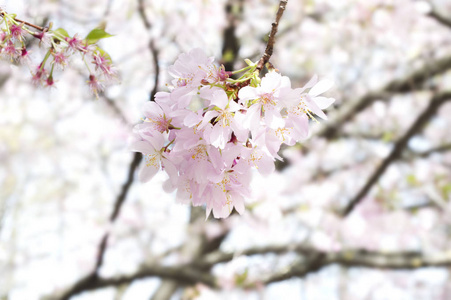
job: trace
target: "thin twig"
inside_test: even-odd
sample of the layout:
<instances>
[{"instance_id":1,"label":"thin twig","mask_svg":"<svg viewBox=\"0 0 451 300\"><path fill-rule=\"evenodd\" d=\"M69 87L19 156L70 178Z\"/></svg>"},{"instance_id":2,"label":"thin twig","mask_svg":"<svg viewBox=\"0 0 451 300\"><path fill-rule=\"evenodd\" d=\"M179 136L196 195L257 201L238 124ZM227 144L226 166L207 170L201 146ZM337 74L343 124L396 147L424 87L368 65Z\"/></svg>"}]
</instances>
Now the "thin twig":
<instances>
[{"instance_id":1,"label":"thin twig","mask_svg":"<svg viewBox=\"0 0 451 300\"><path fill-rule=\"evenodd\" d=\"M443 73L451 68L451 56L447 56L427 63L421 68L414 71L403 78L398 78L391 81L378 91L370 92L350 103L349 107L344 107L333 120L329 121L319 132L318 135L327 139L333 139L338 137L343 126L350 121L360 112L364 110L377 100L390 100L393 93L400 93L409 92L413 90L418 89L429 79L436 75Z\"/></svg>"},{"instance_id":2,"label":"thin twig","mask_svg":"<svg viewBox=\"0 0 451 300\"><path fill-rule=\"evenodd\" d=\"M26 25L34 28L41 31L47 31L48 29L47 27L43 27L36 25L33 24L26 21L21 20L15 17L14 20L20 23L22 23ZM0 11L0 16L4 16L6 12L2 11L1 13Z\"/></svg>"},{"instance_id":3,"label":"thin twig","mask_svg":"<svg viewBox=\"0 0 451 300\"><path fill-rule=\"evenodd\" d=\"M370 251L363 249L346 249L335 252L328 252L300 245L283 245L275 246L250 248L239 254L249 256L256 255L279 254L293 252L298 255L300 261L283 270L270 272L260 282L266 285L270 283L283 281L294 277L301 278L330 265L337 264L347 267L360 267L395 270L417 269L427 267L446 267L451 265L451 258L449 253L440 253L433 255L426 255L422 252L416 251L388 252ZM118 286L130 283L136 280L151 277L157 277L174 280L183 285L192 285L199 282L216 289L221 288L216 279L208 272L199 271L198 266L210 266L229 261L236 257L237 253L214 252L214 255L198 257L194 262L176 267L153 265L142 266L136 273L92 280L85 278L89 284L79 287L74 295L89 290L94 290L111 286ZM255 287L255 283L249 282L244 285L249 288ZM54 295L45 299L62 299Z\"/></svg>"},{"instance_id":4,"label":"thin twig","mask_svg":"<svg viewBox=\"0 0 451 300\"><path fill-rule=\"evenodd\" d=\"M429 12L428 16L429 16L434 19L441 24L449 28L451 28L451 19L449 18L447 18L434 9L433 9Z\"/></svg>"},{"instance_id":5,"label":"thin twig","mask_svg":"<svg viewBox=\"0 0 451 300\"><path fill-rule=\"evenodd\" d=\"M419 116L403 136L396 142L392 151L391 152L374 171L365 184L346 206L342 213L345 216L349 214L353 209L367 194L375 183L376 183L386 170L390 164L399 158L411 137L420 131L421 131L424 126L435 114L438 108L446 101L451 99L451 92L443 92L445 93L438 94L433 97L427 107Z\"/></svg>"},{"instance_id":6,"label":"thin twig","mask_svg":"<svg viewBox=\"0 0 451 300\"><path fill-rule=\"evenodd\" d=\"M257 64L257 66L256 70L260 71L262 70L264 65L268 62L273 53L273 50L275 42L275 38L278 28L279 22L286 8L286 6L288 2L288 0L281 0L279 4L278 10L277 12L275 21L272 24L271 32L270 33L266 48L264 53Z\"/></svg>"}]
</instances>

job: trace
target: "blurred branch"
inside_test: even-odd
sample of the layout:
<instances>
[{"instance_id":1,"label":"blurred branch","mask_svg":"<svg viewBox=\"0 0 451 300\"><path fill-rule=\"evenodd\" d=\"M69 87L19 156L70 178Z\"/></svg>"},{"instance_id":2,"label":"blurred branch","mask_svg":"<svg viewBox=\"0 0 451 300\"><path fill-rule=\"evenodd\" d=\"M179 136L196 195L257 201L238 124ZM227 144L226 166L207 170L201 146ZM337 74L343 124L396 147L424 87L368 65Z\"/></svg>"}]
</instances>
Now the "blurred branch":
<instances>
[{"instance_id":1,"label":"blurred branch","mask_svg":"<svg viewBox=\"0 0 451 300\"><path fill-rule=\"evenodd\" d=\"M123 203L125 200L129 190L134 180L134 174L142 159L142 155L140 153L136 152L135 152L133 156L133 158L129 166L127 179L125 183L123 185L120 193L116 199L113 211L110 217L110 221L113 222L115 221L119 213Z\"/></svg>"},{"instance_id":2,"label":"blurred branch","mask_svg":"<svg viewBox=\"0 0 451 300\"><path fill-rule=\"evenodd\" d=\"M451 143L447 143L430 149L425 151L419 152L413 152L413 155L416 156L423 157L427 157L436 153L440 153L444 152L451 151Z\"/></svg>"},{"instance_id":3,"label":"blurred branch","mask_svg":"<svg viewBox=\"0 0 451 300\"><path fill-rule=\"evenodd\" d=\"M86 290L89 290L91 286L95 285L101 280L98 275L99 270L102 265L104 260L104 256L107 248L107 244L109 236L109 231L104 233L98 246L94 269L88 274L76 282L56 299L70 299L74 295ZM115 203L114 208L110 217L110 222L113 223L117 218L119 214L121 207L125 200L129 190L134 180L134 176L136 168L138 167L142 157L141 153L135 153L132 161L129 167L127 180L122 186L120 194L117 197Z\"/></svg>"},{"instance_id":4,"label":"blurred branch","mask_svg":"<svg viewBox=\"0 0 451 300\"><path fill-rule=\"evenodd\" d=\"M215 280L212 276L196 270L185 265L178 267L170 267L154 265L143 267L135 273L128 275L117 276L108 278L101 278L97 277L93 280L87 276L84 282L77 287L58 296L49 296L44 299L68 299L72 296L86 291L99 289L110 286L118 286L130 283L136 280L151 277L157 277L171 279L176 281L180 284L187 285L193 285L197 283L201 283L213 287L217 286Z\"/></svg>"},{"instance_id":5,"label":"blurred branch","mask_svg":"<svg viewBox=\"0 0 451 300\"><path fill-rule=\"evenodd\" d=\"M276 271L259 282L265 284L282 281L295 277L303 277L324 267L336 264L348 267L363 267L381 269L414 269L426 267L445 267L451 265L451 255L447 253L432 255L426 255L420 252L410 251L388 253L361 249L350 249L334 252L327 252L303 246L284 245L252 248L241 252L237 255L262 255L273 253L279 254L291 252L296 252L300 254L300 261L281 271ZM136 280L151 277L157 277L174 280L183 285L193 285L197 283L202 283L212 288L220 288L216 279L207 272L202 272L197 269L199 267L212 266L218 263L231 261L237 254L216 252L203 258L198 258L195 262L177 267L170 267L154 265L143 266L140 270L132 274L92 280L82 289L78 289L77 293L112 286L118 286L130 283ZM246 283L244 287L254 287L256 283ZM46 299L69 299L60 297L49 297Z\"/></svg>"},{"instance_id":6,"label":"blurred branch","mask_svg":"<svg viewBox=\"0 0 451 300\"><path fill-rule=\"evenodd\" d=\"M99 93L99 97L104 99L106 104L110 107L113 112L114 113L115 113L124 124L128 124L129 123L124 114L113 99L109 97L108 97L103 91Z\"/></svg>"},{"instance_id":7,"label":"blurred branch","mask_svg":"<svg viewBox=\"0 0 451 300\"><path fill-rule=\"evenodd\" d=\"M238 23L242 16L244 0L229 0L225 6L225 13L227 21L227 26L224 30L222 36L222 63L224 66L225 70L234 70L234 66L236 61L239 54L240 45L239 40L236 34L236 28Z\"/></svg>"},{"instance_id":8,"label":"blurred branch","mask_svg":"<svg viewBox=\"0 0 451 300\"><path fill-rule=\"evenodd\" d=\"M433 116L434 116L437 110L442 104L451 99L451 92L444 92L434 96L427 107L418 117L407 131L394 145L394 147L391 152L374 171L365 184L351 200L344 209L342 213L344 216L348 215L359 202L365 197L372 187L379 179L391 163L398 159L403 151L406 147L408 142L412 136L419 132L429 120Z\"/></svg>"},{"instance_id":9,"label":"blurred branch","mask_svg":"<svg viewBox=\"0 0 451 300\"><path fill-rule=\"evenodd\" d=\"M272 55L275 42L275 36L277 32L278 28L279 22L286 8L286 6L288 2L288 0L281 0L279 3L279 7L276 16L275 20L272 24L272 26L267 45L264 53L257 64L257 66L256 70L260 71L264 68L263 67L269 60Z\"/></svg>"},{"instance_id":10,"label":"blurred branch","mask_svg":"<svg viewBox=\"0 0 451 300\"><path fill-rule=\"evenodd\" d=\"M110 13L113 0L108 0L104 13L103 18L106 19L109 15Z\"/></svg>"},{"instance_id":11,"label":"blurred branch","mask_svg":"<svg viewBox=\"0 0 451 300\"><path fill-rule=\"evenodd\" d=\"M325 138L330 139L337 138L343 125L350 121L360 112L367 108L376 100L389 100L393 93L402 93L411 91L418 88L427 80L436 75L444 72L451 68L451 55L428 63L423 67L415 71L401 79L394 79L378 91L370 92L354 101L348 106L343 109L343 112L339 112L335 119L330 121L319 131L318 135Z\"/></svg>"},{"instance_id":12,"label":"blurred branch","mask_svg":"<svg viewBox=\"0 0 451 300\"><path fill-rule=\"evenodd\" d=\"M72 296L82 291L91 289L89 288L102 282L98 275L98 272L103 263L104 256L107 248L107 244L109 236L108 230L102 237L98 247L97 255L94 270L90 273L73 284L72 287L68 288L65 293L61 295L59 299L68 299ZM119 194L116 199L110 218L110 223L114 223L118 216L132 184L134 180L134 174L142 159L142 154L135 152L133 158L129 166L127 179L123 185ZM154 46L152 39L149 44L149 48L152 54L155 70L155 79L154 86L150 94L150 99L153 99L158 89L159 72L158 59L158 52ZM144 22L147 29L150 29L150 23ZM121 282L122 278L115 278L116 282ZM142 0L139 0L140 6L143 8ZM140 16L145 17L144 10Z\"/></svg>"},{"instance_id":13,"label":"blurred branch","mask_svg":"<svg viewBox=\"0 0 451 300\"><path fill-rule=\"evenodd\" d=\"M428 14L428 16L432 18L438 22L439 23L449 28L451 28L451 19L446 17L440 13L439 13L433 6L431 10Z\"/></svg>"},{"instance_id":14,"label":"blurred branch","mask_svg":"<svg viewBox=\"0 0 451 300\"><path fill-rule=\"evenodd\" d=\"M138 12L145 27L148 31L151 27L151 24L148 19L146 14L145 9L144 0L138 0Z\"/></svg>"},{"instance_id":15,"label":"blurred branch","mask_svg":"<svg viewBox=\"0 0 451 300\"><path fill-rule=\"evenodd\" d=\"M149 101L153 101L154 98L156 93L157 93L160 73L160 70L158 62L159 61L158 56L159 56L159 52L155 45L154 40L152 37L149 42L148 47L152 57L154 66L155 73L154 76L154 85L149 97ZM142 21L145 27L148 31L151 29L152 25L147 17L145 10L144 1L145 0L138 0L138 11Z\"/></svg>"},{"instance_id":16,"label":"blurred branch","mask_svg":"<svg viewBox=\"0 0 451 300\"><path fill-rule=\"evenodd\" d=\"M451 257L448 252L439 255L427 256L420 252L408 252L390 253L362 250L345 250L333 253L329 253L321 252L313 253L307 261L302 261L293 265L288 269L268 276L262 283L265 285L270 283L282 281L294 277L303 277L308 274L329 265L336 264L348 267L362 267L380 269L400 270L424 268L425 267L446 267L451 265Z\"/></svg>"}]
</instances>

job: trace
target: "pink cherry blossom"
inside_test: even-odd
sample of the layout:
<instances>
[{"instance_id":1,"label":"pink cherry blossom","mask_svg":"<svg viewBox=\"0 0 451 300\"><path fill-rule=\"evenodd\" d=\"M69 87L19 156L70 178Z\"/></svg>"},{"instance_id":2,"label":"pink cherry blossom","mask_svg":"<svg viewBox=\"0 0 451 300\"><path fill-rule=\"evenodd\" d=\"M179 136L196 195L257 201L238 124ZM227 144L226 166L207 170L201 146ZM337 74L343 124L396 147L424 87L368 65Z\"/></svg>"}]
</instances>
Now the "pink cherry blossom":
<instances>
[{"instance_id":1,"label":"pink cherry blossom","mask_svg":"<svg viewBox=\"0 0 451 300\"><path fill-rule=\"evenodd\" d=\"M332 103L333 99L317 97L331 86L329 81L316 82L316 77L301 89L292 89L289 78L274 71L269 72L262 80L255 80L251 71L245 85L231 85L234 81L222 67L217 67L209 57L200 49L195 49L186 54L181 54L173 66L169 67L169 74L174 78L170 92L160 92L155 95L155 102L146 103L143 110L144 122L135 126L134 131L135 140L131 146L131 150L144 153L144 166L140 174L140 179L146 181L152 178L161 167L169 176L163 188L169 192L176 191L177 200L183 203L190 203L194 206L205 205L207 217L212 213L215 218L226 218L234 209L241 214L245 211L245 200L250 194L250 182L252 170L256 170L263 175L270 175L275 169L274 161L283 159L277 154L282 144L293 145L308 136L308 117L312 117L311 112L323 118L322 109ZM101 58L96 57L98 68L101 69L104 62Z\"/></svg>"}]
</instances>

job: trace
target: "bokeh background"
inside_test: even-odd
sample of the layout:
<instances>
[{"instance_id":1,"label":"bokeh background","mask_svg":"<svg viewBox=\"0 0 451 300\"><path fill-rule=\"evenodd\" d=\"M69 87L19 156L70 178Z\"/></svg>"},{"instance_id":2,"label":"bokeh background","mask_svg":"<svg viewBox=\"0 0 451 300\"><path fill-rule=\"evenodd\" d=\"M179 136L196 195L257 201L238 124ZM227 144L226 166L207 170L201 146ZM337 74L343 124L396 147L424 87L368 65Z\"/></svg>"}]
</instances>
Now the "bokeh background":
<instances>
[{"instance_id":1,"label":"bokeh background","mask_svg":"<svg viewBox=\"0 0 451 300\"><path fill-rule=\"evenodd\" d=\"M224 220L205 219L205 211L176 203L174 194L167 194L161 189L166 176L161 173L144 185L135 179L140 157L126 150L132 126L141 121L141 107L157 91L167 91L167 69L179 54L199 46L230 70L244 66L244 57L256 61L262 54L279 1L273 0L79 0L1 0L2 9L34 24L65 28L71 34L84 35L104 21L108 32L116 36L100 41L119 69L121 83L110 87L96 100L86 87L87 75L81 63L74 57L70 68L58 73L56 88L34 88L28 67L2 58L0 69L0 299L284 299L451 299L451 129L451 18L450 1L376 0L290 0L280 24L272 63L299 88L315 74L335 80L335 86L327 93L338 100L327 111L330 120L312 125L312 136L301 144L280 150L284 160L273 175L262 177L256 173L252 180L253 196L247 201L245 215L235 214ZM44 54L34 42L32 60L37 66Z\"/></svg>"}]
</instances>

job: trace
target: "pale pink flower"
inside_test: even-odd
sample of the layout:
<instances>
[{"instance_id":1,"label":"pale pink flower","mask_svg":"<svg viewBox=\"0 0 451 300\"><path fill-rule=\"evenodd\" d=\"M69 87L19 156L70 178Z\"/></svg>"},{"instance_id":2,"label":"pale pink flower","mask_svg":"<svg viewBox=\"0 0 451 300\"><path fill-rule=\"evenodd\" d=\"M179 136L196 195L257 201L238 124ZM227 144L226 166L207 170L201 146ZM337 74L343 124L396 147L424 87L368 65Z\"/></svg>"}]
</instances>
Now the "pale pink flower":
<instances>
[{"instance_id":1,"label":"pale pink flower","mask_svg":"<svg viewBox=\"0 0 451 300\"><path fill-rule=\"evenodd\" d=\"M211 57L207 57L203 50L199 48L194 48L188 54L184 53L179 56L174 65L168 68L169 74L174 77L173 84L176 87L192 87L197 88L201 83L202 79L204 79L208 74L206 70L211 64L212 66L213 58Z\"/></svg>"},{"instance_id":2,"label":"pale pink flower","mask_svg":"<svg viewBox=\"0 0 451 300\"><path fill-rule=\"evenodd\" d=\"M194 147L179 153L183 160L180 165L180 172L193 180L197 183L201 184L210 181L217 181L218 176L220 176L220 169L223 164L221 160L219 150L213 146L203 143L199 143Z\"/></svg>"},{"instance_id":3,"label":"pale pink flower","mask_svg":"<svg viewBox=\"0 0 451 300\"><path fill-rule=\"evenodd\" d=\"M91 74L89 75L89 79L87 82L91 92L97 97L98 97L98 93L104 90L105 87L103 83L100 81L98 79L95 75Z\"/></svg>"},{"instance_id":4,"label":"pale pink flower","mask_svg":"<svg viewBox=\"0 0 451 300\"><path fill-rule=\"evenodd\" d=\"M221 180L216 183L208 185L205 190L203 196L207 201L206 216L208 217L212 210L214 218L225 218L231 214L233 207L238 213L242 214L245 208L244 203L244 198L250 195L249 185L251 177L250 168L240 168L239 165L245 162L238 162L233 167L222 172Z\"/></svg>"},{"instance_id":5,"label":"pale pink flower","mask_svg":"<svg viewBox=\"0 0 451 300\"><path fill-rule=\"evenodd\" d=\"M14 43L10 40L8 40L3 48L3 50L1 53L5 56L9 57L11 60L15 59L20 55L21 51L15 47Z\"/></svg>"},{"instance_id":6,"label":"pale pink flower","mask_svg":"<svg viewBox=\"0 0 451 300\"><path fill-rule=\"evenodd\" d=\"M214 125L205 130L204 138L210 143L217 148L224 149L225 145L231 138L233 131L239 140L246 140L248 133L235 119L235 115L242 107L242 106L233 101L228 99L227 94L221 89L217 89L211 97L210 105L215 106L214 110L207 111L204 116L202 123L198 128L203 128L208 123L212 121Z\"/></svg>"},{"instance_id":7,"label":"pale pink flower","mask_svg":"<svg viewBox=\"0 0 451 300\"><path fill-rule=\"evenodd\" d=\"M207 57L203 50L199 48L195 48L188 53L181 54L173 65L168 68L168 71L171 76L175 78L172 82L174 88L171 94L172 102L176 104L179 108L184 108L190 103L191 99L197 92L198 87L202 85L202 81L206 79L209 75L209 70L214 68L212 63L214 58L210 57Z\"/></svg>"},{"instance_id":8,"label":"pale pink flower","mask_svg":"<svg viewBox=\"0 0 451 300\"><path fill-rule=\"evenodd\" d=\"M275 170L274 159L271 155L261 147L254 146L252 147L243 147L241 154L240 160L246 162L247 166L244 163L237 166L246 168L255 167L259 173L266 176L270 174Z\"/></svg>"},{"instance_id":9,"label":"pale pink flower","mask_svg":"<svg viewBox=\"0 0 451 300\"><path fill-rule=\"evenodd\" d=\"M65 55L63 51L58 51L60 52L56 52L52 53L52 54L54 58L52 62L52 64L54 64L60 68L60 69L64 69L64 68L67 64L68 57Z\"/></svg>"},{"instance_id":10,"label":"pale pink flower","mask_svg":"<svg viewBox=\"0 0 451 300\"><path fill-rule=\"evenodd\" d=\"M30 62L30 52L32 51L28 51L24 46L21 50L20 48L20 54L17 58L18 62L24 64L24 63L29 64Z\"/></svg>"},{"instance_id":11,"label":"pale pink flower","mask_svg":"<svg viewBox=\"0 0 451 300\"><path fill-rule=\"evenodd\" d=\"M46 31L42 31L44 32L35 33L32 35L40 41L39 44L42 45L47 48L51 46L51 42L53 37L53 34Z\"/></svg>"},{"instance_id":12,"label":"pale pink flower","mask_svg":"<svg viewBox=\"0 0 451 300\"><path fill-rule=\"evenodd\" d=\"M84 45L85 47L85 42L80 38L79 38L78 34L76 34L72 37L66 37L65 39L68 44L67 49L67 51L72 52L81 51L85 52Z\"/></svg>"},{"instance_id":13,"label":"pale pink flower","mask_svg":"<svg viewBox=\"0 0 451 300\"><path fill-rule=\"evenodd\" d=\"M163 105L160 105L154 102L146 102L143 108L143 112L145 116L145 123L151 126L153 130L157 131L161 133L169 131L169 128L171 120L168 118L169 108Z\"/></svg>"},{"instance_id":14,"label":"pale pink flower","mask_svg":"<svg viewBox=\"0 0 451 300\"><path fill-rule=\"evenodd\" d=\"M335 98L317 97L331 88L334 82L326 78L318 82L316 74L303 88L299 88L294 90L298 95L298 99L297 103L289 108L289 113L294 114L300 114L304 113L312 117L310 114L312 112L322 119L327 120L327 117L321 109L325 109L335 102ZM310 87L308 94L303 92Z\"/></svg>"},{"instance_id":15,"label":"pale pink flower","mask_svg":"<svg viewBox=\"0 0 451 300\"><path fill-rule=\"evenodd\" d=\"M95 59L91 62L95 65L96 70L99 70L101 74L103 74L106 79L109 80L116 80L117 78L117 70L112 64L111 60L104 55L99 52L98 52L93 55L93 59Z\"/></svg>"},{"instance_id":16,"label":"pale pink flower","mask_svg":"<svg viewBox=\"0 0 451 300\"><path fill-rule=\"evenodd\" d=\"M35 86L39 85L43 83L43 76L44 78L46 76L46 72L45 68L41 68L42 63L36 67L36 70L32 77L32 82Z\"/></svg>"},{"instance_id":17,"label":"pale pink flower","mask_svg":"<svg viewBox=\"0 0 451 300\"><path fill-rule=\"evenodd\" d=\"M244 127L250 129L253 134L260 126L260 122L269 127L275 129L284 126L285 123L280 112L283 106L279 96L282 89L291 87L288 77L282 76L276 72L269 72L262 80L260 86L254 87L246 86L239 91L239 102L249 107L246 113L244 123Z\"/></svg>"},{"instance_id":18,"label":"pale pink flower","mask_svg":"<svg viewBox=\"0 0 451 300\"><path fill-rule=\"evenodd\" d=\"M161 151L164 145L164 137L161 135L157 135L153 136L139 130L137 133L137 137L135 141L130 144L130 150L135 152L139 152L143 154L143 167L141 167L138 177L141 182L146 182L153 178L155 174L159 171L161 165L162 153Z\"/></svg>"}]
</instances>

